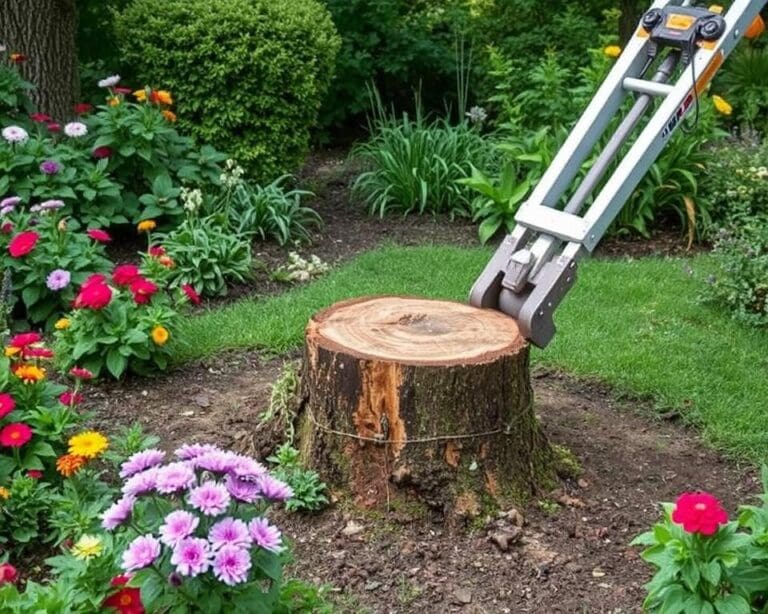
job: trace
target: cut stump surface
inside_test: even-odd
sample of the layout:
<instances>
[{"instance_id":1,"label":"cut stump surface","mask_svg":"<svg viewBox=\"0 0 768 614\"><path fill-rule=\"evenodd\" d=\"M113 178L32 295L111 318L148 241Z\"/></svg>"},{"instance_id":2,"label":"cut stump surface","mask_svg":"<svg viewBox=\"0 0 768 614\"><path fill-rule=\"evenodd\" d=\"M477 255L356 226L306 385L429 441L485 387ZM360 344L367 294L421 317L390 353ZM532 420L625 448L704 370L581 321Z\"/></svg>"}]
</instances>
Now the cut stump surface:
<instances>
[{"instance_id":1,"label":"cut stump surface","mask_svg":"<svg viewBox=\"0 0 768 614\"><path fill-rule=\"evenodd\" d=\"M500 313L453 302L401 297L368 297L341 302L313 316L306 329L303 386L305 401L299 429L301 452L328 480L349 492L359 504L374 506L402 497L418 499L433 508L473 516L493 501L521 499L535 490L540 477L547 472L549 450L534 417L528 367L528 347L514 320Z\"/></svg>"}]
</instances>

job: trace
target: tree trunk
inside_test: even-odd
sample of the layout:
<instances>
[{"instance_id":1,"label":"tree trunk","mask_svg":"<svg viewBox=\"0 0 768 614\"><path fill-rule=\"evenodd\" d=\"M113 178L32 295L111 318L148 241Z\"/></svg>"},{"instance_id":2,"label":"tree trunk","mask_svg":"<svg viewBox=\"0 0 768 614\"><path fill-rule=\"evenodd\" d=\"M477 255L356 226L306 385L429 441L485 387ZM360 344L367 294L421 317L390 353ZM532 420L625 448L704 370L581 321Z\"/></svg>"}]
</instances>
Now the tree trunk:
<instances>
[{"instance_id":1,"label":"tree trunk","mask_svg":"<svg viewBox=\"0 0 768 614\"><path fill-rule=\"evenodd\" d=\"M534 415L528 365L528 348L513 319L495 311L477 309L460 303L393 297L378 297L347 300L313 316L307 328L303 379L304 402L298 429L301 456L331 482L348 492L358 504L370 507L387 505L396 500L419 501L445 514L452 512L460 516L475 516L489 508L529 497L549 473L551 453Z\"/></svg>"},{"instance_id":2,"label":"tree trunk","mask_svg":"<svg viewBox=\"0 0 768 614\"><path fill-rule=\"evenodd\" d=\"M620 4L621 16L619 23L619 36L622 46L629 40L637 28L641 17L651 6L651 0L621 0Z\"/></svg>"},{"instance_id":3,"label":"tree trunk","mask_svg":"<svg viewBox=\"0 0 768 614\"><path fill-rule=\"evenodd\" d=\"M73 107L79 95L79 84L76 45L76 28L77 22L75 0L2 0L0 4L0 39L7 47L9 53L20 53L27 57L21 65L22 75L37 87L32 92L32 98L39 111L50 115L61 122L73 116Z\"/></svg>"}]
</instances>

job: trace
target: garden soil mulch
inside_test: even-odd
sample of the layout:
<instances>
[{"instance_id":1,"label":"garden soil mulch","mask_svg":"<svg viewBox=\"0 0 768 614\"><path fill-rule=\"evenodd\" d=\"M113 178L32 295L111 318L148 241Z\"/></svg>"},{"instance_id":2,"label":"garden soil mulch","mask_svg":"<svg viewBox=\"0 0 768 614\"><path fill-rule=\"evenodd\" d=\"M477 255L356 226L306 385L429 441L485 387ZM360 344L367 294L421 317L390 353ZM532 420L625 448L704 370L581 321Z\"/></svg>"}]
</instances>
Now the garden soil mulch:
<instances>
[{"instance_id":1,"label":"garden soil mulch","mask_svg":"<svg viewBox=\"0 0 768 614\"><path fill-rule=\"evenodd\" d=\"M330 594L340 612L406 613L411 612L509 613L522 612L639 612L650 571L629 541L659 518L658 501L669 501L685 490L703 489L720 496L731 513L759 489L758 477L753 468L728 461L706 447L691 430L680 424L658 419L645 401L621 399L597 382L578 380L560 372L538 369L532 373L536 412L550 441L572 451L582 468L580 476L565 480L554 490L542 493L516 511L502 510L502 517L479 518L464 527L403 508L374 513L340 500L316 515L277 513L275 520L294 543L295 561L287 573L314 583L332 586ZM298 360L298 354L276 358L253 352L230 352L177 369L154 379L134 379L92 387L87 405L95 414L95 425L111 433L119 426L139 422L162 439L162 446L170 450L182 442L213 442L262 457L274 450L283 435L259 421L269 403L270 391L285 362ZM428 218L372 219L348 204L346 167L338 156L325 156L310 163L303 180L319 194L316 204L326 224L309 251L335 264L382 243L476 245L475 227L465 222ZM611 242L602 248L604 256L679 253L685 248L683 239L669 234L641 243ZM504 550L490 538L499 526L512 518L523 525ZM238 294L272 294L281 288L264 278L251 288L240 288ZM259 255L271 268L285 261L283 251L264 247Z\"/></svg>"}]
</instances>

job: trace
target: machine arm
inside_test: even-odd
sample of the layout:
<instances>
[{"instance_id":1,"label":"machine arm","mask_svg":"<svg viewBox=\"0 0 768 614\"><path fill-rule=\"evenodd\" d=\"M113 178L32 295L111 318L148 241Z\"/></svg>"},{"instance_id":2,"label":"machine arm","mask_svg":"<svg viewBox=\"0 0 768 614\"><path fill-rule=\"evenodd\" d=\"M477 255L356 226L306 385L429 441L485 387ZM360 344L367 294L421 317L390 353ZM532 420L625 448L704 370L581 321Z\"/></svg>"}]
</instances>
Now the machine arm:
<instances>
[{"instance_id":1,"label":"machine arm","mask_svg":"<svg viewBox=\"0 0 768 614\"><path fill-rule=\"evenodd\" d=\"M723 16L719 7L695 8L690 1L656 0L550 165L516 216L515 230L506 237L473 286L469 299L474 306L501 310L518 320L522 334L539 347L545 347L555 334L553 312L575 282L578 261L593 250L686 115L698 104L698 98L742 37L760 34L764 26L759 14L768 0L735 0ZM559 208L582 166L629 95L637 98L565 205ZM653 107L653 98L662 99L641 129L641 121ZM619 155L625 143L637 135L623 158ZM658 66L650 79L644 78L651 65ZM581 216L581 211L590 198L592 203ZM677 74L676 83L668 82ZM614 172L604 177L612 166Z\"/></svg>"}]
</instances>

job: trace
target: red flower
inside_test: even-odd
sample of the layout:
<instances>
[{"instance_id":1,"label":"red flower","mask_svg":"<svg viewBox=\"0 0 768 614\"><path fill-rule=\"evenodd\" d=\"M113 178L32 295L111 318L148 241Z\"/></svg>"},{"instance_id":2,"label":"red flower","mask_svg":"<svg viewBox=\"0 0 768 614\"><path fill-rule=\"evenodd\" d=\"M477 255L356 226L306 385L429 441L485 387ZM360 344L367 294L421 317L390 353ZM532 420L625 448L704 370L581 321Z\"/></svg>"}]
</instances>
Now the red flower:
<instances>
[{"instance_id":1,"label":"red flower","mask_svg":"<svg viewBox=\"0 0 768 614\"><path fill-rule=\"evenodd\" d=\"M677 500L672 515L672 520L676 523L682 525L684 530L689 533L699 533L705 536L710 536L716 533L720 524L727 524L728 516L717 498L707 492L683 493Z\"/></svg>"},{"instance_id":2,"label":"red flower","mask_svg":"<svg viewBox=\"0 0 768 614\"><path fill-rule=\"evenodd\" d=\"M20 53L12 53L9 57L10 60L17 65L23 63L27 58L26 56Z\"/></svg>"},{"instance_id":3,"label":"red flower","mask_svg":"<svg viewBox=\"0 0 768 614\"><path fill-rule=\"evenodd\" d=\"M17 577L17 571L15 567L8 563L0 564L0 586L6 583L12 583L16 581Z\"/></svg>"},{"instance_id":4,"label":"red flower","mask_svg":"<svg viewBox=\"0 0 768 614\"><path fill-rule=\"evenodd\" d=\"M152 257L158 258L166 254L165 248L161 246L153 246L148 249L148 254Z\"/></svg>"},{"instance_id":5,"label":"red flower","mask_svg":"<svg viewBox=\"0 0 768 614\"><path fill-rule=\"evenodd\" d=\"M132 88L120 86L117 86L112 88L114 92L119 94L123 94L123 95L132 93Z\"/></svg>"},{"instance_id":6,"label":"red flower","mask_svg":"<svg viewBox=\"0 0 768 614\"><path fill-rule=\"evenodd\" d=\"M121 614L144 614L145 611L140 598L140 588L128 587L124 586L129 580L129 576L118 576L111 581L111 586L123 586L120 590L110 596L103 602L103 606L114 608Z\"/></svg>"},{"instance_id":7,"label":"red flower","mask_svg":"<svg viewBox=\"0 0 768 614\"><path fill-rule=\"evenodd\" d=\"M23 231L14 237L11 241L8 247L8 251L12 257L17 258L21 257L29 253L34 249L39 238L39 234L34 231Z\"/></svg>"},{"instance_id":8,"label":"red flower","mask_svg":"<svg viewBox=\"0 0 768 614\"><path fill-rule=\"evenodd\" d=\"M53 121L53 118L46 114L40 112L30 113L30 118L33 122L40 123L48 123Z\"/></svg>"},{"instance_id":9,"label":"red flower","mask_svg":"<svg viewBox=\"0 0 768 614\"><path fill-rule=\"evenodd\" d=\"M95 148L92 152L92 156L96 159L100 159L109 158L113 153L113 149L107 146L103 146Z\"/></svg>"},{"instance_id":10,"label":"red flower","mask_svg":"<svg viewBox=\"0 0 768 614\"><path fill-rule=\"evenodd\" d=\"M74 112L78 115L86 114L93 110L93 106L88 103L79 103L74 105Z\"/></svg>"},{"instance_id":11,"label":"red flower","mask_svg":"<svg viewBox=\"0 0 768 614\"><path fill-rule=\"evenodd\" d=\"M57 133L61 132L61 125L55 122L52 122L47 124L47 130L52 133Z\"/></svg>"},{"instance_id":12,"label":"red flower","mask_svg":"<svg viewBox=\"0 0 768 614\"><path fill-rule=\"evenodd\" d=\"M41 479L43 476L43 472L38 470L28 470L27 472L27 476L32 478L35 479Z\"/></svg>"},{"instance_id":13,"label":"red flower","mask_svg":"<svg viewBox=\"0 0 768 614\"><path fill-rule=\"evenodd\" d=\"M48 348L36 347L27 347L22 350L22 358L25 360L37 358L46 359L50 359L54 357L54 352Z\"/></svg>"},{"instance_id":14,"label":"red flower","mask_svg":"<svg viewBox=\"0 0 768 614\"><path fill-rule=\"evenodd\" d=\"M147 304L153 295L157 292L158 288L153 282L143 277L139 277L132 282L129 288L133 295L134 301L138 304Z\"/></svg>"},{"instance_id":15,"label":"red flower","mask_svg":"<svg viewBox=\"0 0 768 614\"><path fill-rule=\"evenodd\" d=\"M24 333L15 335L10 341L8 345L19 348L25 348L26 346L40 342L42 339L42 334L35 332Z\"/></svg>"},{"instance_id":16,"label":"red flower","mask_svg":"<svg viewBox=\"0 0 768 614\"><path fill-rule=\"evenodd\" d=\"M88 229L87 234L90 238L98 242L106 243L111 241L111 236L105 231L101 229Z\"/></svg>"},{"instance_id":17,"label":"red flower","mask_svg":"<svg viewBox=\"0 0 768 614\"><path fill-rule=\"evenodd\" d=\"M28 425L21 423L12 423L5 426L0 432L0 446L11 447L20 447L27 443L32 438L32 430Z\"/></svg>"},{"instance_id":18,"label":"red flower","mask_svg":"<svg viewBox=\"0 0 768 614\"><path fill-rule=\"evenodd\" d=\"M78 379L85 380L89 380L94 377L93 373L87 369L80 367L76 366L71 369L69 373L74 377Z\"/></svg>"},{"instance_id":19,"label":"red flower","mask_svg":"<svg viewBox=\"0 0 768 614\"><path fill-rule=\"evenodd\" d=\"M192 304L198 305L201 303L201 299L199 295L195 290L194 287L189 284L182 285L182 289Z\"/></svg>"},{"instance_id":20,"label":"red flower","mask_svg":"<svg viewBox=\"0 0 768 614\"><path fill-rule=\"evenodd\" d=\"M98 310L104 308L109 304L112 298L112 290L105 282L104 275L91 275L83 284L79 293L72 304L76 308L89 308Z\"/></svg>"},{"instance_id":21,"label":"red flower","mask_svg":"<svg viewBox=\"0 0 768 614\"><path fill-rule=\"evenodd\" d=\"M76 393L73 391L64 391L58 398L60 402L64 405L70 407L79 404L83 401L83 397L80 393Z\"/></svg>"},{"instance_id":22,"label":"red flower","mask_svg":"<svg viewBox=\"0 0 768 614\"><path fill-rule=\"evenodd\" d=\"M123 264L115 267L113 271L112 278L115 284L122 286L127 286L141 276L139 269L136 265L130 264Z\"/></svg>"},{"instance_id":23,"label":"red flower","mask_svg":"<svg viewBox=\"0 0 768 614\"><path fill-rule=\"evenodd\" d=\"M10 394L6 393L0 393L0 419L4 418L14 410L16 405L15 400Z\"/></svg>"},{"instance_id":24,"label":"red flower","mask_svg":"<svg viewBox=\"0 0 768 614\"><path fill-rule=\"evenodd\" d=\"M5 222L0 227L0 231L4 234L9 234L13 231L14 225L10 222Z\"/></svg>"}]
</instances>

